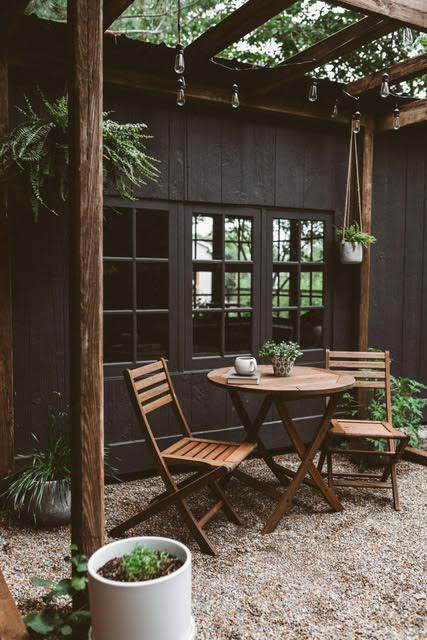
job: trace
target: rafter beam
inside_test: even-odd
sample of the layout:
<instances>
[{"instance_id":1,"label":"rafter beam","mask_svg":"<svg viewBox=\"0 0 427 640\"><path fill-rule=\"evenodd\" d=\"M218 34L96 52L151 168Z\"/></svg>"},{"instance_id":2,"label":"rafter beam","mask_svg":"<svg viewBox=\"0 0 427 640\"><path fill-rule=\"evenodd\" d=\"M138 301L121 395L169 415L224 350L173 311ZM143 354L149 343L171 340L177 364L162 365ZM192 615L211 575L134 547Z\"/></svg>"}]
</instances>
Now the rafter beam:
<instances>
[{"instance_id":1,"label":"rafter beam","mask_svg":"<svg viewBox=\"0 0 427 640\"><path fill-rule=\"evenodd\" d=\"M348 9L368 14L390 18L420 31L427 31L427 4L426 0L326 0L328 3Z\"/></svg>"},{"instance_id":2,"label":"rafter beam","mask_svg":"<svg viewBox=\"0 0 427 640\"><path fill-rule=\"evenodd\" d=\"M289 58L276 67L278 76L277 80L260 87L254 94L258 96L268 93L281 86L303 76L318 67L353 51L367 43L377 39L397 29L397 23L377 17L367 17L355 23L314 44L310 47Z\"/></svg>"},{"instance_id":3,"label":"rafter beam","mask_svg":"<svg viewBox=\"0 0 427 640\"><path fill-rule=\"evenodd\" d=\"M133 0L104 0L103 15L103 25L104 31L108 29L111 25L133 2Z\"/></svg>"},{"instance_id":4,"label":"rafter beam","mask_svg":"<svg viewBox=\"0 0 427 640\"><path fill-rule=\"evenodd\" d=\"M3 2L0 8L0 23L2 30L9 35L14 30L29 4L30 0L14 0L7 2Z\"/></svg>"},{"instance_id":5,"label":"rafter beam","mask_svg":"<svg viewBox=\"0 0 427 640\"><path fill-rule=\"evenodd\" d=\"M244 36L266 22L271 18L285 10L297 1L295 0L249 0L216 25L209 29L201 35L188 46L186 48L186 57L191 58L193 63L200 59L209 59L232 44L238 41Z\"/></svg>"},{"instance_id":6,"label":"rafter beam","mask_svg":"<svg viewBox=\"0 0 427 640\"><path fill-rule=\"evenodd\" d=\"M390 77L390 83L395 84L412 79L427 72L427 53L422 54L405 60L380 71L368 75L346 85L345 89L350 93L354 95L359 95L379 88L381 85L383 73L388 73Z\"/></svg>"},{"instance_id":7,"label":"rafter beam","mask_svg":"<svg viewBox=\"0 0 427 640\"><path fill-rule=\"evenodd\" d=\"M418 100L404 106L400 107L400 126L402 127L423 122L427 122L427 100ZM375 132L378 133L391 130L393 129L393 113L391 112L376 119L375 128Z\"/></svg>"}]
</instances>

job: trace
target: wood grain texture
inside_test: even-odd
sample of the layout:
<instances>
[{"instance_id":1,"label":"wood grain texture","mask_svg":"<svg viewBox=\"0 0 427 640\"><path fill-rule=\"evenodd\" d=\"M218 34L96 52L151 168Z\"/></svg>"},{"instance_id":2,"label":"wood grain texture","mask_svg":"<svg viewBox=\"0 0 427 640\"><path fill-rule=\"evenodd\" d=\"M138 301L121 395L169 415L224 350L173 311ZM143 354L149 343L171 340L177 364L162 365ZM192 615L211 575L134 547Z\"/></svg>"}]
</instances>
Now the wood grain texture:
<instances>
[{"instance_id":1,"label":"wood grain texture","mask_svg":"<svg viewBox=\"0 0 427 640\"><path fill-rule=\"evenodd\" d=\"M361 223L364 232L371 233L372 205L373 180L374 138L374 127L371 117L363 130L363 149L362 172L362 192L361 196L362 200ZM359 301L358 346L358 350L364 352L368 351L369 331L369 303L370 281L370 259L371 245L363 248L363 258L360 268Z\"/></svg>"},{"instance_id":2,"label":"wood grain texture","mask_svg":"<svg viewBox=\"0 0 427 640\"><path fill-rule=\"evenodd\" d=\"M11 250L12 238L10 224L3 207L6 186L3 182L0 186L0 326L0 474L0 480L14 469L14 402L13 379L13 349L11 263ZM0 45L0 136L7 135L9 123L8 113L9 101L8 69L5 42Z\"/></svg>"},{"instance_id":3,"label":"wood grain texture","mask_svg":"<svg viewBox=\"0 0 427 640\"><path fill-rule=\"evenodd\" d=\"M104 543L103 412L102 327L102 241L103 209L102 140L102 0L76 0L68 4L71 43L70 106L69 112L70 146L70 203L71 207L70 288L71 423L72 441L72 540L84 554L89 555Z\"/></svg>"},{"instance_id":4,"label":"wood grain texture","mask_svg":"<svg viewBox=\"0 0 427 640\"><path fill-rule=\"evenodd\" d=\"M133 0L104 0L103 7L103 25L104 31L107 30L112 23L132 4Z\"/></svg>"},{"instance_id":5,"label":"wood grain texture","mask_svg":"<svg viewBox=\"0 0 427 640\"><path fill-rule=\"evenodd\" d=\"M5 581L4 576L0 570L0 640L29 640L30 638L23 621Z\"/></svg>"},{"instance_id":6,"label":"wood grain texture","mask_svg":"<svg viewBox=\"0 0 427 640\"><path fill-rule=\"evenodd\" d=\"M329 4L340 6L344 8L365 13L383 16L398 21L404 25L407 25L422 31L427 31L427 6L425 0L328 0Z\"/></svg>"},{"instance_id":7,"label":"wood grain texture","mask_svg":"<svg viewBox=\"0 0 427 640\"><path fill-rule=\"evenodd\" d=\"M290 57L276 66L278 77L276 81L265 84L256 89L253 95L260 96L270 92L309 73L320 66L358 49L367 43L375 40L393 31L398 28L398 24L390 20L370 16L352 24Z\"/></svg>"},{"instance_id":8,"label":"wood grain texture","mask_svg":"<svg viewBox=\"0 0 427 640\"><path fill-rule=\"evenodd\" d=\"M422 74L427 71L427 52L423 54L409 58L401 62L399 62L380 71L370 74L355 81L348 83L344 88L353 95L359 95L380 88L382 81L383 73L388 73L390 77L390 85L409 80Z\"/></svg>"},{"instance_id":9,"label":"wood grain texture","mask_svg":"<svg viewBox=\"0 0 427 640\"><path fill-rule=\"evenodd\" d=\"M276 15L295 3L295 0L246 0L248 1L217 24L209 29L201 35L188 46L186 48L186 54L193 64L197 64L197 59L204 58L210 58L220 52Z\"/></svg>"},{"instance_id":10,"label":"wood grain texture","mask_svg":"<svg viewBox=\"0 0 427 640\"><path fill-rule=\"evenodd\" d=\"M400 124L401 128L407 126L427 121L427 100L418 100L406 105L400 107ZM390 113L377 117L375 123L375 133L379 133L393 130L393 113L391 110Z\"/></svg>"}]
</instances>

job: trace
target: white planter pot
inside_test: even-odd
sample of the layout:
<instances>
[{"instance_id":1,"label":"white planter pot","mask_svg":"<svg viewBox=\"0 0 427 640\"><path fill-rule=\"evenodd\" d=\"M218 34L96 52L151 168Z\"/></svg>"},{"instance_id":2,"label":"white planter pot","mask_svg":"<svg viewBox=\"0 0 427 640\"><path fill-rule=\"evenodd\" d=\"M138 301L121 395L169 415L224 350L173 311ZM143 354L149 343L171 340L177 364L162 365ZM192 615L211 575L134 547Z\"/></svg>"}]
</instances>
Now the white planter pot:
<instances>
[{"instance_id":1,"label":"white planter pot","mask_svg":"<svg viewBox=\"0 0 427 640\"><path fill-rule=\"evenodd\" d=\"M195 625L191 610L191 553L186 546L177 541L160 537L134 537L114 542L103 547L94 553L88 561L88 582L92 627L89 636L92 640L193 640L195 636ZM178 570L166 576L153 580L136 583L126 583L109 580L98 574L97 570L110 560L130 553L138 543L156 551L164 551L181 559L185 563Z\"/></svg>"},{"instance_id":2,"label":"white planter pot","mask_svg":"<svg viewBox=\"0 0 427 640\"><path fill-rule=\"evenodd\" d=\"M363 256L363 248L361 243L357 243L354 249L350 242L340 243L340 259L343 264L358 264L362 262Z\"/></svg>"},{"instance_id":3,"label":"white planter pot","mask_svg":"<svg viewBox=\"0 0 427 640\"><path fill-rule=\"evenodd\" d=\"M27 507L27 511L30 518L35 519L37 526L45 527L69 524L71 520L71 492L69 487L64 487L63 484L56 481L48 481L45 485L39 508L36 504L34 500L29 500Z\"/></svg>"}]
</instances>

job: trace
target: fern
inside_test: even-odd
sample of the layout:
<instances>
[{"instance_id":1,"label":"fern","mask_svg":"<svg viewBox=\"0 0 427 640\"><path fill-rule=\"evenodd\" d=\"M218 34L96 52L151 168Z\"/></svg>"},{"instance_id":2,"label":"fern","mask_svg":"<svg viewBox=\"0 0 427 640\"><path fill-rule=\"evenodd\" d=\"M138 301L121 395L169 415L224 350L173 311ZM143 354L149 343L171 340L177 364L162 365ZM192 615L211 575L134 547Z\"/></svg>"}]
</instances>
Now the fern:
<instances>
[{"instance_id":1,"label":"fern","mask_svg":"<svg viewBox=\"0 0 427 640\"><path fill-rule=\"evenodd\" d=\"M22 194L30 205L36 222L41 208L58 215L55 209L58 197L65 202L68 196L68 171L69 159L68 136L68 108L66 96L61 96L50 102L39 89L42 102L42 111L39 115L25 95L25 108L17 108L23 119L0 144L0 153L1 181L16 184L15 192ZM159 175L158 160L145 153L146 142L153 137L146 134L147 125L143 123L131 124L121 124L106 118L110 113L103 113L103 162L104 184L111 183L122 198L134 200L131 190L132 185L139 187L146 185L148 180L156 181Z\"/></svg>"}]
</instances>

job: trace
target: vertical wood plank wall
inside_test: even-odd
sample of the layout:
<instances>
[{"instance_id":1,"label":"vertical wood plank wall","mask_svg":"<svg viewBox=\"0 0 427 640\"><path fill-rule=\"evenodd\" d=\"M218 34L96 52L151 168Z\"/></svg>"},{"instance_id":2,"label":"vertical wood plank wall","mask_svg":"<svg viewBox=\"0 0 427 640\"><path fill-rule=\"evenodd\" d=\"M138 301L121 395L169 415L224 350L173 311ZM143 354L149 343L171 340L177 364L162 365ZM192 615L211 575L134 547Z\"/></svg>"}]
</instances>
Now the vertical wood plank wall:
<instances>
[{"instance_id":1,"label":"vertical wood plank wall","mask_svg":"<svg viewBox=\"0 0 427 640\"><path fill-rule=\"evenodd\" d=\"M331 212L334 224L340 223L343 209L348 142L348 129L316 123L302 123L289 118L255 117L238 110L188 104L182 110L172 102L159 101L127 92L106 91L104 108L115 112L114 117L123 122L146 121L154 138L149 144L149 153L161 160L161 176L158 182L136 191L136 195L161 201L186 202L318 210ZM425 150L415 130L411 138L415 143L415 154L409 171L401 156L410 157L410 133L402 130L386 143L382 141L389 133L379 137L375 160L375 176L372 232L379 238L371 253L371 274L370 345L391 348L394 372L409 374L427 381L426 359L417 354L415 336L421 336L425 350L427 342L425 323L427 278L425 261L423 282L418 268L426 241L410 226L402 232L402 209L415 207L418 225L425 224L425 204L421 204L419 194L427 185L425 174ZM61 260L67 229L67 219L46 218L16 243L15 310L16 370L25 380L17 388L17 444L28 449L29 432L43 433L43 407L48 391L66 388L67 350L64 346L68 329L65 314L68 296L66 283L67 259ZM207 384L205 372L179 371L172 376L188 420L196 432L211 431L231 438L239 435L239 420L221 391ZM122 470L133 471L149 463L124 385L119 377L105 380L105 438L121 461ZM335 250L332 257L332 341L335 348L357 348L358 289L358 268L341 265ZM405 296L412 314L404 319L401 297L394 294L395 279L402 285L403 264L410 273L417 269L417 281L409 283ZM297 402L294 409L308 435L317 408ZM176 430L172 419L165 413L160 429L165 445ZM417 193L406 192L406 180L416 175ZM15 88L12 104L18 103L26 86ZM408 252L406 243L411 238L413 253ZM40 256L39 245L45 246L45 253ZM402 357L411 344L411 350L406 359Z\"/></svg>"}]
</instances>

